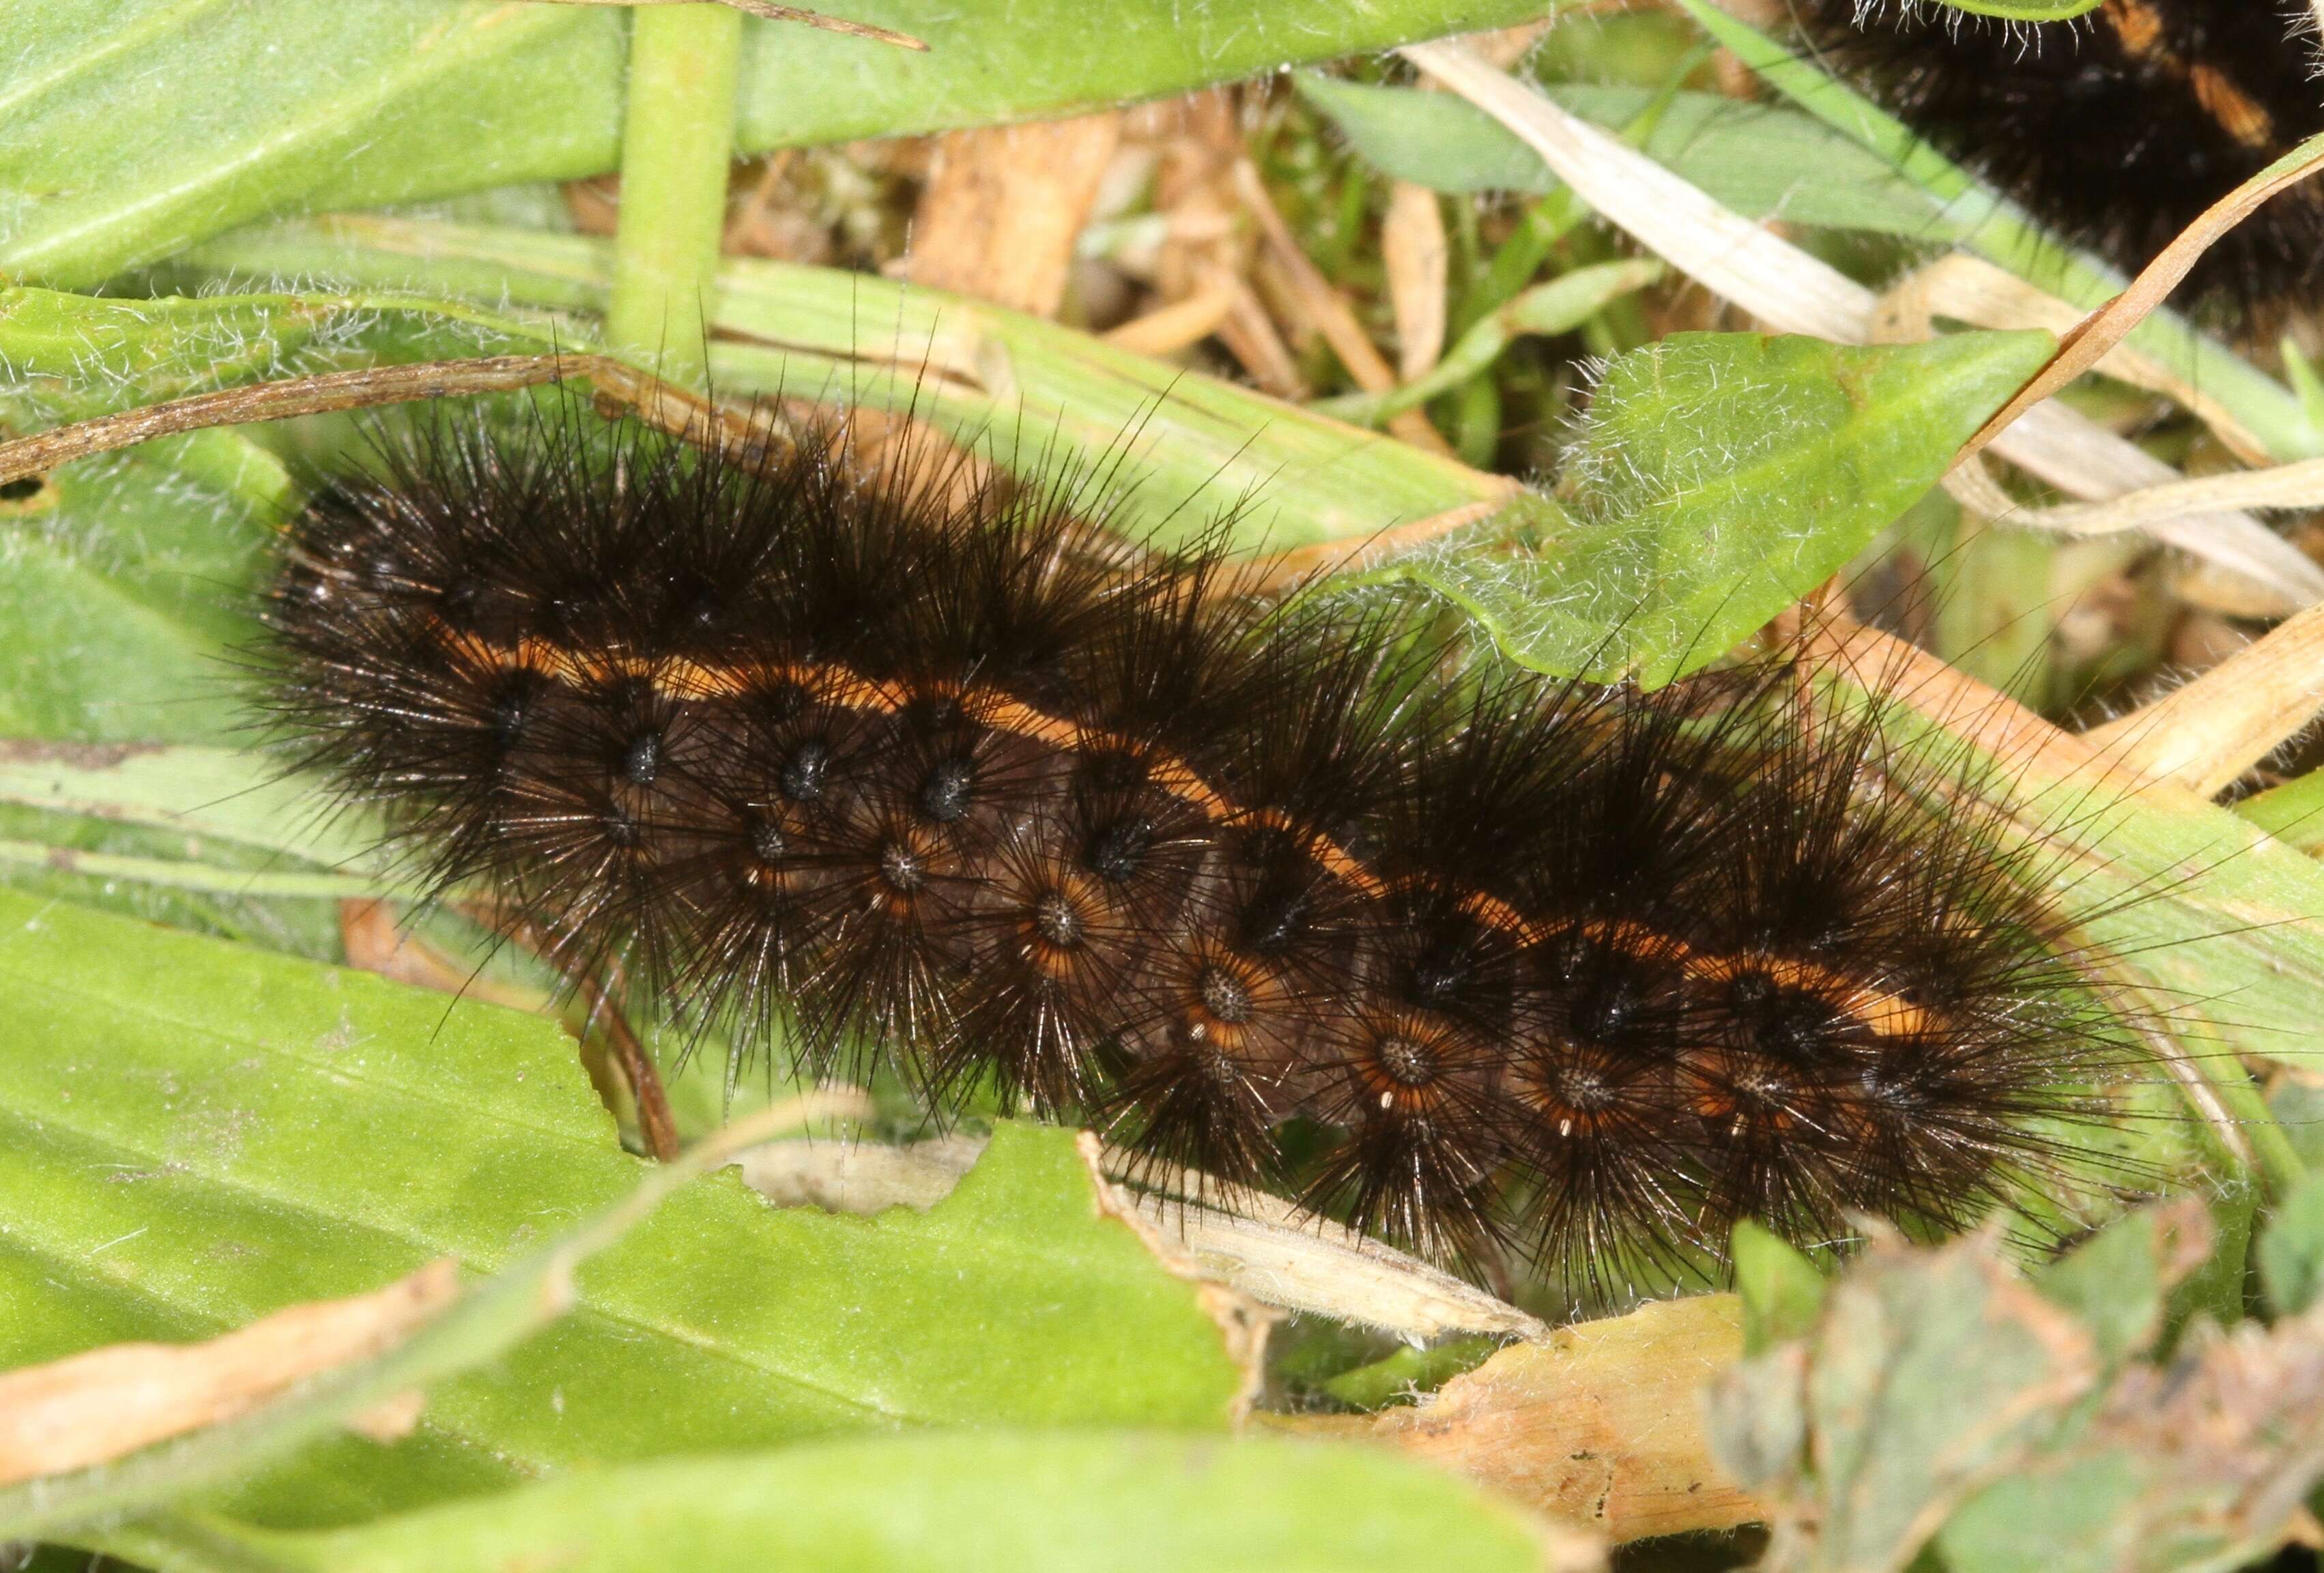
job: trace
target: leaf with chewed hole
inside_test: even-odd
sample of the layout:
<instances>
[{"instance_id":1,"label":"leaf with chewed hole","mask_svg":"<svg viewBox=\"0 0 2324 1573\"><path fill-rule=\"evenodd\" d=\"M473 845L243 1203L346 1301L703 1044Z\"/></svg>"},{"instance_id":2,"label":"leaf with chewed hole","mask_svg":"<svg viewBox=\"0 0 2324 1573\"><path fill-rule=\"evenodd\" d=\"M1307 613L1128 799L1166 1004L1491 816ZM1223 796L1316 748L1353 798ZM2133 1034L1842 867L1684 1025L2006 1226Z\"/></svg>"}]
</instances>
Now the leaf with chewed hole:
<instances>
[{"instance_id":1,"label":"leaf with chewed hole","mask_svg":"<svg viewBox=\"0 0 2324 1573\"><path fill-rule=\"evenodd\" d=\"M0 983L11 1003L0 1061L0 1366L32 1363L125 1339L200 1338L294 1302L361 1292L444 1254L484 1273L630 1192L646 1170L621 1151L563 1036L546 1021L71 907L0 893ZM389 1449L351 1440L318 1446L235 1495L236 1514L278 1527L340 1522L575 1466L927 1423L1076 1423L1222 1428L1245 1390L1250 1331L1232 1302L1167 1271L1132 1228L1111 1217L1070 1133L1005 1125L980 1165L935 1210L860 1219L771 1208L730 1178L691 1187L582 1273L578 1310L497 1366L437 1389L417 1433Z\"/></svg>"}]
</instances>

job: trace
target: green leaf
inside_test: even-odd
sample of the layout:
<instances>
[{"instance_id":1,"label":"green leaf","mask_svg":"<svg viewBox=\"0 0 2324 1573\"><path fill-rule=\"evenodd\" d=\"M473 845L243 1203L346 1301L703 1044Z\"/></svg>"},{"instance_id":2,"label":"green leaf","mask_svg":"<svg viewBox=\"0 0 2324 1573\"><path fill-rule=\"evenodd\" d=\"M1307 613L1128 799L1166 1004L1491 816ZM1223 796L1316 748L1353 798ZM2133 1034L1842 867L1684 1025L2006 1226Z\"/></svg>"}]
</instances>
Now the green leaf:
<instances>
[{"instance_id":1,"label":"green leaf","mask_svg":"<svg viewBox=\"0 0 2324 1573\"><path fill-rule=\"evenodd\" d=\"M1935 1541L1944 1568L1987 1573L2112 1573L2126 1567L2150 1568L2157 1565L2137 1558L2144 1526L2135 1510L2146 1482L2134 1458L2111 1450L2072 1458L2001 1479L1972 1497L1947 1520Z\"/></svg>"},{"instance_id":2,"label":"green leaf","mask_svg":"<svg viewBox=\"0 0 2324 1573\"><path fill-rule=\"evenodd\" d=\"M317 1375L244 1412L121 1458L0 1488L0 1535L20 1542L163 1506L191 1490L235 1478L340 1427L370 1409L493 1359L568 1307L574 1268L630 1231L672 1192L728 1162L752 1143L799 1121L793 1111L765 1110L652 1172L622 1200L488 1279L469 1283L407 1338L383 1351Z\"/></svg>"},{"instance_id":3,"label":"green leaf","mask_svg":"<svg viewBox=\"0 0 2324 1573\"><path fill-rule=\"evenodd\" d=\"M831 1442L761 1454L628 1466L326 1533L271 1533L185 1518L102 1537L108 1548L166 1573L199 1573L253 1566L334 1573L491 1573L552 1558L560 1573L629 1573L664 1568L715 1573L811 1568L827 1573L1530 1573L1549 1564L1544 1534L1526 1514L1454 1476L1379 1449L1273 1438L1195 1439L1149 1432L992 1432Z\"/></svg>"},{"instance_id":4,"label":"green leaf","mask_svg":"<svg viewBox=\"0 0 2324 1573\"><path fill-rule=\"evenodd\" d=\"M0 517L0 734L99 741L208 740L233 733L243 713L234 674L220 657L256 631L236 600L268 568L273 542L269 519L198 480L171 460L183 453L183 439L170 439L116 457L67 467L46 490L54 505L35 516Z\"/></svg>"},{"instance_id":5,"label":"green leaf","mask_svg":"<svg viewBox=\"0 0 2324 1573\"><path fill-rule=\"evenodd\" d=\"M1901 235L1923 243L1951 238L1939 205L1874 154L1805 114L1701 92L1664 96L1642 88L1556 82L1540 90L1568 111L1618 133L1646 114L1654 117L1640 149L1731 208L1752 217ZM1452 95L1352 82L1310 73L1296 78L1299 93L1331 116L1358 153L1389 177L1451 194L1502 191L1544 194L1561 185L1535 152L1482 110Z\"/></svg>"},{"instance_id":6,"label":"green leaf","mask_svg":"<svg viewBox=\"0 0 2324 1573\"><path fill-rule=\"evenodd\" d=\"M1743 1346L1747 1357L1762 1354L1780 1343L1809 1335L1821 1312L1828 1284L1814 1262L1767 1228L1751 1219L1742 1219L1734 1228L1731 1252L1734 1283L1742 1306Z\"/></svg>"},{"instance_id":7,"label":"green leaf","mask_svg":"<svg viewBox=\"0 0 2324 1573\"><path fill-rule=\"evenodd\" d=\"M2166 1320L2183 1320L2188 1311L2229 1284L2239 1303L2246 1222L2238 1229L2232 1200L2225 1209L2231 1227L2218 1229L2201 1199L2190 1197L2131 1212L2035 1272L2034 1284L2045 1298L2074 1313L2095 1338L2101 1358L2115 1366L2153 1348L2164 1338ZM2236 1320L2233 1312L2218 1320Z\"/></svg>"},{"instance_id":8,"label":"green leaf","mask_svg":"<svg viewBox=\"0 0 2324 1573\"><path fill-rule=\"evenodd\" d=\"M1679 333L1614 360L1599 384L1582 440L1570 454L1560 490L1578 519L1515 555L1437 547L1368 576L1368 582L1409 581L1443 596L1476 617L1511 659L1542 671L1609 677L1632 673L1649 686L1664 685L1716 658L1839 569L1940 478L1962 443L2050 356L2055 341L2043 333L1969 333L1914 345L1846 347L1797 336Z\"/></svg>"},{"instance_id":9,"label":"green leaf","mask_svg":"<svg viewBox=\"0 0 2324 1573\"><path fill-rule=\"evenodd\" d=\"M461 300L421 297L265 293L119 299L15 285L0 289L0 370L7 378L0 414L20 428L148 405L197 391L357 365L576 347L572 327L479 308ZM231 477L247 501L288 501L287 478L256 456L257 474ZM208 455L211 478L225 479L220 459Z\"/></svg>"},{"instance_id":10,"label":"green leaf","mask_svg":"<svg viewBox=\"0 0 2324 1573\"><path fill-rule=\"evenodd\" d=\"M2315 1303L2324 1284L2324 1175L2312 1175L2291 1191L2273 1210L2257 1241L2257 1265L2260 1283L2269 1308L2279 1317L2299 1314Z\"/></svg>"},{"instance_id":11,"label":"green leaf","mask_svg":"<svg viewBox=\"0 0 2324 1573\"><path fill-rule=\"evenodd\" d=\"M28 512L0 510L0 735L112 742L204 741L233 733L247 713L232 653L255 637L250 594L272 566L275 529L299 493L282 462L237 431L214 428L156 439L127 453L63 466ZM550 347L549 331L452 301L250 295L146 300L100 299L17 286L0 290L0 429L27 429L241 382L365 363Z\"/></svg>"},{"instance_id":12,"label":"green leaf","mask_svg":"<svg viewBox=\"0 0 2324 1573\"><path fill-rule=\"evenodd\" d=\"M2234 804L2236 813L2273 837L2311 855L2324 854L2324 770L2311 772Z\"/></svg>"},{"instance_id":13,"label":"green leaf","mask_svg":"<svg viewBox=\"0 0 2324 1573\"><path fill-rule=\"evenodd\" d=\"M1792 1565L1840 1568L1901 1568L1960 1497L2012 1467L2048 1440L2099 1374L2095 1347L2070 1317L2031 1292L1998 1257L1991 1237L1973 1235L1935 1250L1917 1250L1893 1240L1877 1242L1828 1289L1825 1311L1807 1345L1748 1362L1718 1384L1710 1414L1712 1447L1779 1507L1811 1525L1810 1556ZM1805 1360L1804 1389L1796 1387L1800 1360ZM1807 1447L1794 1445L1803 1420Z\"/></svg>"},{"instance_id":14,"label":"green leaf","mask_svg":"<svg viewBox=\"0 0 2324 1573\"><path fill-rule=\"evenodd\" d=\"M1231 543L1250 551L1362 539L1453 510L1489 509L1516 493L1514 483L1207 376L1115 348L1084 333L978 301L846 271L731 258L722 266L715 326L733 337L712 345L712 385L729 398L761 393L911 411L1023 474L1116 468L1134 483L1121 522L1179 541L1207 532L1221 513L1238 507ZM205 269L329 278L362 287L474 288L524 306L602 311L610 285L611 249L600 240L520 230L355 216L257 231L203 248L195 260Z\"/></svg>"},{"instance_id":15,"label":"green leaf","mask_svg":"<svg viewBox=\"0 0 2324 1573\"><path fill-rule=\"evenodd\" d=\"M432 0L347 5L337 1L58 0L10 12L9 63L0 80L0 276L78 287L166 257L200 240L268 215L409 202L512 182L588 177L615 166L622 97L626 18L608 7ZM1159 0L844 0L833 13L901 30L928 43L927 54L789 24L747 22L737 136L743 150L895 135L1004 120L1048 118L1424 38L1514 23L1539 14L1540 0L1277 0L1213 9Z\"/></svg>"},{"instance_id":16,"label":"green leaf","mask_svg":"<svg viewBox=\"0 0 2324 1573\"><path fill-rule=\"evenodd\" d=\"M361 1292L446 1253L475 1272L497 1272L566 1222L607 1208L637 1185L643 1165L622 1153L567 1041L547 1022L246 949L0 892L0 983L11 1003L0 1067L0 1366L40 1361L120 1339L207 1336L295 1302ZM322 1446L236 1495L236 1513L266 1524L327 1522L490 1487L563 1467L935 1422L1223 1425L1243 1381L1217 1326L1127 1226L1104 1217L1070 1133L1005 1125L976 1170L933 1211L859 1219L773 1209L728 1178L689 1189L582 1273L580 1309L496 1367L436 1391L419 1433L388 1450L351 1440Z\"/></svg>"},{"instance_id":17,"label":"green leaf","mask_svg":"<svg viewBox=\"0 0 2324 1573\"><path fill-rule=\"evenodd\" d=\"M2128 1323L2101 1303L2111 1288L2153 1313L2159 1286L2195 1260L2196 1235L2166 1244L2127 1225L2099 1237L2078 1265L2052 1269L2034 1293L2001 1257L1990 1231L1927 1250L1879 1242L1836 1281L1814 1339L1738 1367L1713 1389L1711 1434L1721 1458L1743 1471L1787 1526L1786 1568L2071 1569L2073 1573L2223 1573L2263 1560L2305 1521L2301 1503L2324 1467L2324 1391L2312 1317L2185 1339L2162 1364L2123 1357ZM2096 1339L2079 1312L2101 1310Z\"/></svg>"},{"instance_id":18,"label":"green leaf","mask_svg":"<svg viewBox=\"0 0 2324 1573\"><path fill-rule=\"evenodd\" d=\"M2106 0L1941 0L1941 4L1967 13L2011 20L2035 23L2061 21L2085 14L2104 4Z\"/></svg>"},{"instance_id":19,"label":"green leaf","mask_svg":"<svg viewBox=\"0 0 2324 1573\"><path fill-rule=\"evenodd\" d=\"M376 875L382 870L377 823L357 814L320 814L313 781L284 775L272 760L252 751L191 746L91 746L0 739L0 802L177 832L197 842L224 839L246 847L291 854L314 863Z\"/></svg>"}]
</instances>

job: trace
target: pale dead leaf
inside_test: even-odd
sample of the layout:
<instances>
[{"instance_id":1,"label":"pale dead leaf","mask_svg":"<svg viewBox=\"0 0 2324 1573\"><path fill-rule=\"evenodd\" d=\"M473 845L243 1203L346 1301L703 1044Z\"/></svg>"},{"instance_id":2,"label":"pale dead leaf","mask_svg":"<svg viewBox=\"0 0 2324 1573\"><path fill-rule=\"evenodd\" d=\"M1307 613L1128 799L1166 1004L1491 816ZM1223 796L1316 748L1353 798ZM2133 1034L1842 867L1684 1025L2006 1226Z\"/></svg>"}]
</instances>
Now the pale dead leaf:
<instances>
[{"instance_id":1,"label":"pale dead leaf","mask_svg":"<svg viewBox=\"0 0 2324 1573\"><path fill-rule=\"evenodd\" d=\"M2112 750L2116 762L2148 779L2171 781L2206 798L2218 794L2310 724L2324 703L2324 605L2302 612L2155 703L2089 731L2084 737L2092 747Z\"/></svg>"},{"instance_id":2,"label":"pale dead leaf","mask_svg":"<svg viewBox=\"0 0 2324 1573\"><path fill-rule=\"evenodd\" d=\"M0 1484L9 1484L95 1465L243 1413L317 1373L374 1357L398 1343L451 1302L458 1291L454 1263L442 1258L374 1293L291 1306L222 1337L194 1345L122 1344L0 1375Z\"/></svg>"},{"instance_id":3,"label":"pale dead leaf","mask_svg":"<svg viewBox=\"0 0 2324 1573\"><path fill-rule=\"evenodd\" d=\"M1319 1427L1286 1416L1286 1427L1364 1436L1459 1470L1563 1521L1587 1526L1617 1543L1649 1536L1729 1527L1759 1520L1764 1509L1712 1461L1702 1418L1702 1389L1741 1357L1740 1309L1735 1295L1717 1293L1648 1303L1628 1315L1560 1328L1538 1341L1514 1344L1412 1406Z\"/></svg>"},{"instance_id":4,"label":"pale dead leaf","mask_svg":"<svg viewBox=\"0 0 2324 1573\"><path fill-rule=\"evenodd\" d=\"M1046 317L1054 317L1064 298L1076 242L1089 217L1120 139L1121 115L1111 111L1065 120L955 131L942 138L916 212L907 272L913 282L954 291Z\"/></svg>"}]
</instances>

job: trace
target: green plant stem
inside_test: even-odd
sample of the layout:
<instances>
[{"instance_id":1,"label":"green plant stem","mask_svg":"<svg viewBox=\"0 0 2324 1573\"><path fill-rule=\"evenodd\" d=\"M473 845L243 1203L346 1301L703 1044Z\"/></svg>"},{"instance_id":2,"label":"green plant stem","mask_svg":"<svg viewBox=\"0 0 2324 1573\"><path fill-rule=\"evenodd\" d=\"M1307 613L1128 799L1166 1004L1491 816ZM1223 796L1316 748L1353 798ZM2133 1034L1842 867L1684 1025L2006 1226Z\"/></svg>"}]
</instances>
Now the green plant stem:
<instances>
[{"instance_id":1,"label":"green plant stem","mask_svg":"<svg viewBox=\"0 0 2324 1573\"><path fill-rule=\"evenodd\" d=\"M1416 381L1382 392L1344 395L1317 402L1313 409L1357 424L1377 425L1455 388L1486 371L1515 337L1528 334L1550 336L1571 331L1612 303L1653 283L1661 274L1660 265L1650 261L1633 260L1585 266L1525 291L1471 327L1430 373Z\"/></svg>"},{"instance_id":2,"label":"green plant stem","mask_svg":"<svg viewBox=\"0 0 2324 1573\"><path fill-rule=\"evenodd\" d=\"M20 840L0 840L0 866L49 869L52 872L253 897L370 897L400 893L418 896L426 893L417 888L403 888L392 881L350 875L295 870L273 871L225 868L203 862L104 853Z\"/></svg>"},{"instance_id":3,"label":"green plant stem","mask_svg":"<svg viewBox=\"0 0 2324 1573\"><path fill-rule=\"evenodd\" d=\"M708 326L733 139L742 15L724 5L643 6L633 11L622 155L622 191L606 337L613 351L676 382L699 386L706 382Z\"/></svg>"}]
</instances>

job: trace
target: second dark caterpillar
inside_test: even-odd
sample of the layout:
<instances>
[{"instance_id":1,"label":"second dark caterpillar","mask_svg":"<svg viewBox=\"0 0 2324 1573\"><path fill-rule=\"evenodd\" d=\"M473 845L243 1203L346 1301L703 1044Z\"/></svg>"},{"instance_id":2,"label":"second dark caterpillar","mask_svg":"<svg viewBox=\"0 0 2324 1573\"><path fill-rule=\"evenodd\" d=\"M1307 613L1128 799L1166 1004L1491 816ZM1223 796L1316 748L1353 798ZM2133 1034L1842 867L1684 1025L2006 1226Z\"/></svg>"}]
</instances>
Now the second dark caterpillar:
<instances>
[{"instance_id":1,"label":"second dark caterpillar","mask_svg":"<svg viewBox=\"0 0 2324 1573\"><path fill-rule=\"evenodd\" d=\"M2308 0L2108 0L2081 18L2028 24L1964 13L1932 0L1803 0L1792 9L1812 43L1949 152L1968 161L2068 239L2091 246L2125 269L2139 269L2209 207L2307 137L2324 131L2324 82L2319 82L2315 15ZM2324 253L2324 201L2311 184L2282 194L2205 254L2189 278L2190 299L2266 318L2311 310Z\"/></svg>"},{"instance_id":2,"label":"second dark caterpillar","mask_svg":"<svg viewBox=\"0 0 2324 1573\"><path fill-rule=\"evenodd\" d=\"M896 1065L940 1107L982 1079L1043 1113L1087 1118L1147 1154L1268 1188L1442 1257L1512 1245L1558 1270L1717 1250L1739 1216L1821 1238L1855 1210L1947 1225L1972 1218L2061 1163L2055 1127L2119 1044L2080 979L2066 918L2037 897L2032 854L2007 851L1978 813L1932 814L1868 720L1809 719L1781 668L1701 678L1656 694L1461 668L1389 618L1325 599L1275 604L1243 593L1221 556L1199 549L1125 568L1078 507L1076 487L865 477L836 429L752 469L632 432L604 442L568 427L516 441L456 421L323 494L299 523L271 606L277 716L350 798L379 802L439 887L481 887L552 934L573 966L611 963L752 1043L780 1035L817 1074Z\"/></svg>"}]
</instances>

